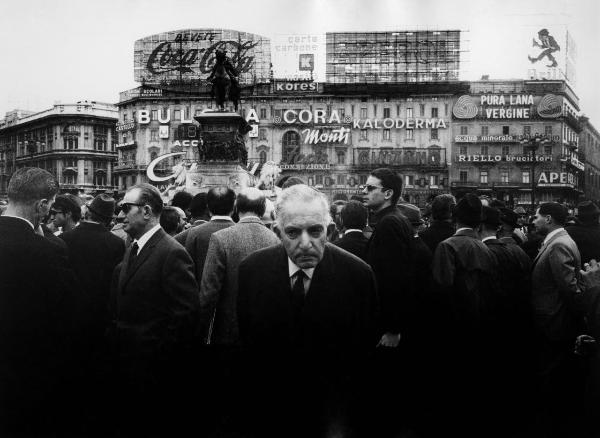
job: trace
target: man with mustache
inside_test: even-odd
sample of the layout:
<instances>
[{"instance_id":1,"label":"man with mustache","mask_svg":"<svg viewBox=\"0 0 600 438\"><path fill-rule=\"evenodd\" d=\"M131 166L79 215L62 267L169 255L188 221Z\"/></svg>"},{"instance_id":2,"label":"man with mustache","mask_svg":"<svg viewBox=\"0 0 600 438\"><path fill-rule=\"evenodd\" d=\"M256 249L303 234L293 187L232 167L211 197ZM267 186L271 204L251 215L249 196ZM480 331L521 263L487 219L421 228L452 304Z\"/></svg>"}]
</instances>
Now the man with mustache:
<instances>
[{"instance_id":1,"label":"man with mustache","mask_svg":"<svg viewBox=\"0 0 600 438\"><path fill-rule=\"evenodd\" d=\"M249 417L255 424L259 436L280 434L282 429L300 436L316 436L321 434L346 431L348 402L350 395L356 388L355 372L360 366L365 353L375 346L375 317L376 295L374 277L370 267L360 259L326 241L327 227L331 221L328 203L324 195L301 183L284 190L277 202L275 231L281 239L281 244L257 251L242 261L239 270L238 315L240 338L248 353L247 381L259 386L243 392L251 395L260 389L264 400L273 400L268 406L261 405ZM289 424L294 424L294 430L290 431Z\"/></svg>"}]
</instances>

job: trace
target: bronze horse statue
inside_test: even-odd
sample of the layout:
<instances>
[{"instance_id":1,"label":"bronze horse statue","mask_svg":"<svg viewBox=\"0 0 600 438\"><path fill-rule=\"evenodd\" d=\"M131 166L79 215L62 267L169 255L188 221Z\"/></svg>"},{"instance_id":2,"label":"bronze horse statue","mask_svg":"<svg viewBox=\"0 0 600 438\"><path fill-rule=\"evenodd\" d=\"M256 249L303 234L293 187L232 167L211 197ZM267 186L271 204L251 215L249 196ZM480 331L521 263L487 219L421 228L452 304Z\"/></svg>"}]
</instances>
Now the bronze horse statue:
<instances>
[{"instance_id":1,"label":"bronze horse statue","mask_svg":"<svg viewBox=\"0 0 600 438\"><path fill-rule=\"evenodd\" d=\"M227 100L231 101L234 105L235 111L238 111L240 92L239 84L237 79L238 73L229 60L226 55L226 51L217 49L215 53L215 63L207 80L212 83L211 95L215 99L217 106L221 111L225 111L225 104Z\"/></svg>"}]
</instances>

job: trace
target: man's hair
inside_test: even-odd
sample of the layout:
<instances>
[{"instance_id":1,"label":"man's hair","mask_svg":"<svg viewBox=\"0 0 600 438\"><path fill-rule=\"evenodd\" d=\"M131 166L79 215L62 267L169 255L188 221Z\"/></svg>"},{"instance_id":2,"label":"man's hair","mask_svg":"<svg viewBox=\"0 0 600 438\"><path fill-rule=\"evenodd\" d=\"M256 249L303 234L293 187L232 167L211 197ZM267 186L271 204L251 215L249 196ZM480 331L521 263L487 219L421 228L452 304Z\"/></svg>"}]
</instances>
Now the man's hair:
<instances>
[{"instance_id":1,"label":"man's hair","mask_svg":"<svg viewBox=\"0 0 600 438\"><path fill-rule=\"evenodd\" d=\"M142 204L146 204L150 206L153 213L157 218L163 210L163 201L161 197L160 193L157 188L149 184L145 183L140 183L129 188L128 192L134 189L139 189L140 191L138 202Z\"/></svg>"},{"instance_id":2,"label":"man's hair","mask_svg":"<svg viewBox=\"0 0 600 438\"><path fill-rule=\"evenodd\" d=\"M277 224L281 227L283 226L282 219L288 205L302 203L309 203L316 200L320 202L322 206L322 212L327 225L332 222L329 212L329 204L325 195L310 187L303 184L299 184L288 188L282 191L277 201L276 208L276 218Z\"/></svg>"},{"instance_id":3,"label":"man's hair","mask_svg":"<svg viewBox=\"0 0 600 438\"><path fill-rule=\"evenodd\" d=\"M12 203L23 204L29 204L42 199L52 199L58 193L59 187L59 183L53 175L45 170L34 167L24 167L16 171L12 176L9 182L8 189L8 198Z\"/></svg>"},{"instance_id":4,"label":"man's hair","mask_svg":"<svg viewBox=\"0 0 600 438\"><path fill-rule=\"evenodd\" d=\"M190 212L192 217L199 217L203 216L206 212L207 206L207 193L197 193L193 198L190 204Z\"/></svg>"},{"instance_id":5,"label":"man's hair","mask_svg":"<svg viewBox=\"0 0 600 438\"><path fill-rule=\"evenodd\" d=\"M224 186L218 186L220 187L215 187L209 190L207 194L207 203L208 209L212 215L227 215L232 212L234 205L236 196L233 190Z\"/></svg>"},{"instance_id":6,"label":"man's hair","mask_svg":"<svg viewBox=\"0 0 600 438\"><path fill-rule=\"evenodd\" d=\"M560 225L564 225L566 222L568 214L568 210L562 204L555 202L547 202L541 204L539 208L540 215L548 215L552 217L553 221Z\"/></svg>"},{"instance_id":7,"label":"man's hair","mask_svg":"<svg viewBox=\"0 0 600 438\"><path fill-rule=\"evenodd\" d=\"M290 176L282 183L281 188L284 189L291 187L295 185L304 184L306 184L301 178L293 176Z\"/></svg>"},{"instance_id":8,"label":"man's hair","mask_svg":"<svg viewBox=\"0 0 600 438\"><path fill-rule=\"evenodd\" d=\"M482 207L482 202L474 193L467 193L464 197L460 199L454 208L454 215L457 223L463 224L471 227L475 227L479 225L481 221Z\"/></svg>"},{"instance_id":9,"label":"man's hair","mask_svg":"<svg viewBox=\"0 0 600 438\"><path fill-rule=\"evenodd\" d=\"M81 218L81 206L79 203L79 198L71 194L62 194L57 196L54 203L52 207L54 208L58 208L65 213L71 213L71 217L74 222L78 222Z\"/></svg>"},{"instance_id":10,"label":"man's hair","mask_svg":"<svg viewBox=\"0 0 600 438\"><path fill-rule=\"evenodd\" d=\"M160 225L164 230L168 234L172 234L177 231L179 225L180 219L180 215L178 211L174 207L170 206L165 206L162 210L160 217Z\"/></svg>"},{"instance_id":11,"label":"man's hair","mask_svg":"<svg viewBox=\"0 0 600 438\"><path fill-rule=\"evenodd\" d=\"M191 203L193 199L193 194L183 191L178 191L180 192L176 192L171 201L171 206L180 208L185 211L189 208Z\"/></svg>"},{"instance_id":12,"label":"man's hair","mask_svg":"<svg viewBox=\"0 0 600 438\"><path fill-rule=\"evenodd\" d=\"M436 196L433 200L431 204L431 215L434 220L446 220L451 219L453 207L456 205L456 200L454 196L450 194L442 194Z\"/></svg>"},{"instance_id":13,"label":"man's hair","mask_svg":"<svg viewBox=\"0 0 600 438\"><path fill-rule=\"evenodd\" d=\"M370 175L379 179L381 183L384 188L393 190L393 195L391 201L392 206L396 205L401 195L402 189L402 180L400 176L395 172L388 168L379 168L372 171Z\"/></svg>"},{"instance_id":14,"label":"man's hair","mask_svg":"<svg viewBox=\"0 0 600 438\"><path fill-rule=\"evenodd\" d=\"M367 221L368 211L366 207L362 203L358 201L352 200L345 204L341 211L341 219L343 226L347 229L363 229L366 225Z\"/></svg>"},{"instance_id":15,"label":"man's hair","mask_svg":"<svg viewBox=\"0 0 600 438\"><path fill-rule=\"evenodd\" d=\"M238 193L235 204L238 214L243 213L253 213L260 218L264 215L266 207L266 198L263 192L256 188L245 188Z\"/></svg>"}]
</instances>

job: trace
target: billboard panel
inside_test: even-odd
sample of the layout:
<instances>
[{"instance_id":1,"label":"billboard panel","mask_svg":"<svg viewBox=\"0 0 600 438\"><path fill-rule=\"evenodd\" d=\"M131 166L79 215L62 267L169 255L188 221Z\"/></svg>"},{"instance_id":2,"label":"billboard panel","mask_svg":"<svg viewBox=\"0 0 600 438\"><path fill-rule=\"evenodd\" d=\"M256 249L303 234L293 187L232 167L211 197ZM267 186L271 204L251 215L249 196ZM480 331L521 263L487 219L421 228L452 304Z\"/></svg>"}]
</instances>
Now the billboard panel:
<instances>
[{"instance_id":1,"label":"billboard panel","mask_svg":"<svg viewBox=\"0 0 600 438\"><path fill-rule=\"evenodd\" d=\"M447 30L443 31L354 32L326 33L326 83L397 83L455 81L459 79L461 30Z\"/></svg>"},{"instance_id":2,"label":"billboard panel","mask_svg":"<svg viewBox=\"0 0 600 438\"><path fill-rule=\"evenodd\" d=\"M134 81L150 84L158 84L164 81L171 82L204 81L210 75L215 59L215 51L219 49L227 51L227 55L239 74L240 85L269 82L271 58L270 41L265 36L225 29L187 29L152 35L136 41L134 48Z\"/></svg>"},{"instance_id":3,"label":"billboard panel","mask_svg":"<svg viewBox=\"0 0 600 438\"><path fill-rule=\"evenodd\" d=\"M274 76L278 78L291 80L312 79L316 81L324 81L325 61L325 34L277 34L273 36L272 45L273 66Z\"/></svg>"}]
</instances>

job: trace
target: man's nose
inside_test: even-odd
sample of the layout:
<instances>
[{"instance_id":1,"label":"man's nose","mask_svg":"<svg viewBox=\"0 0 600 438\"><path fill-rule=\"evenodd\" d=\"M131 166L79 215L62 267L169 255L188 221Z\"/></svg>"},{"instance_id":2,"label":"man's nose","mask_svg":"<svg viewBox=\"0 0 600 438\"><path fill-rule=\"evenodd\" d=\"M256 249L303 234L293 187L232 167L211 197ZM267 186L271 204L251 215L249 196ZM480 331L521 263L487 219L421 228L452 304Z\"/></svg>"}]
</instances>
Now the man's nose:
<instances>
[{"instance_id":1,"label":"man's nose","mask_svg":"<svg viewBox=\"0 0 600 438\"><path fill-rule=\"evenodd\" d=\"M311 247L311 244L310 237L307 231L305 229L300 236L300 247L303 248L307 248L307 249Z\"/></svg>"}]
</instances>

